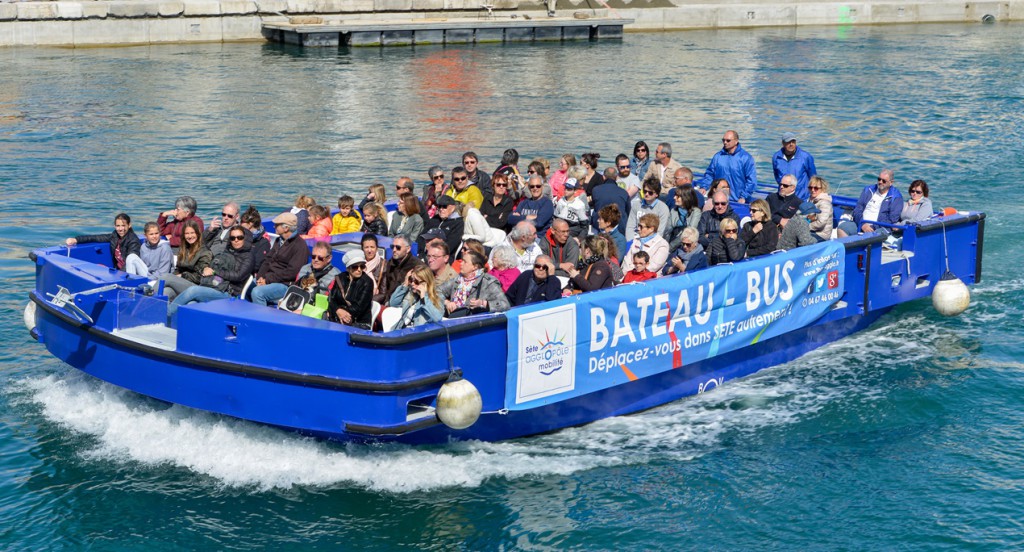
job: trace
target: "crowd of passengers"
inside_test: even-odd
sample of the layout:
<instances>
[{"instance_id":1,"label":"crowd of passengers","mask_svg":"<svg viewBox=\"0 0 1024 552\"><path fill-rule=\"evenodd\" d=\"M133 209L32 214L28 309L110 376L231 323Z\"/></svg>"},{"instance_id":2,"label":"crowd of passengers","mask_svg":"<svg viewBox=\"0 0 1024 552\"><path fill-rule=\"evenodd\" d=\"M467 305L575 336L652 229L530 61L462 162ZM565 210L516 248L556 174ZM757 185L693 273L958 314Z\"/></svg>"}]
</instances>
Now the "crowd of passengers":
<instances>
[{"instance_id":1,"label":"crowd of passengers","mask_svg":"<svg viewBox=\"0 0 1024 552\"><path fill-rule=\"evenodd\" d=\"M391 214L385 207L389 192L383 184L373 184L359 203L347 194L338 199L336 213L304 194L298 197L293 208L273 217L274 234L265 231L261 214L252 206L242 213L238 204L229 200L208 226L198 217L196 200L186 195L144 227L144 241L138 240L127 214L116 215L113 233L68 238L65 243L110 242L113 267L165 283L170 321L180 305L240 296L258 305L278 306L292 285L329 298L324 318L363 329L379 329L381 316L373 319L374 306L398 309L396 329L485 312L501 312L515 306L557 299L563 296L684 273L863 232L888 232L892 226L917 223L934 215L927 183L914 179L906 202L895 186L893 170L883 169L874 185L864 187L854 209L835 225L829 183L817 173L812 155L796 145L796 136L786 132L771 160L777 191L755 199L757 180L753 157L740 146L738 133L729 130L700 179L673 159L671 144L662 141L651 154L646 142L636 142L632 155L618 154L612 166L600 171L598 153L564 154L553 171L547 158L534 159L521 171L518 151L508 148L494 172L481 171L476 153L465 152L461 164L447 171L436 165L427 170L429 181L418 195L412 178L402 177L396 182L397 209ZM360 248L343 254L344 272L334 266L330 235L363 232ZM386 260L377 236L390 236L392 257ZM743 204L750 214L742 219L732 207ZM310 252L305 239L317 239Z\"/></svg>"}]
</instances>

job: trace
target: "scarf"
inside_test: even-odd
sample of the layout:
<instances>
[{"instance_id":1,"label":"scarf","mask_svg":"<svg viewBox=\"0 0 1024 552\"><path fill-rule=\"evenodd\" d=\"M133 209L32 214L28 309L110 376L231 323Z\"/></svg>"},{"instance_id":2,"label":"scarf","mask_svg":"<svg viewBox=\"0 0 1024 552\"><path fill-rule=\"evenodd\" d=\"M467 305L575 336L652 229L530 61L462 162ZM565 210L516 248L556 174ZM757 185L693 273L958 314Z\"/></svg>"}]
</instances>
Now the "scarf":
<instances>
[{"instance_id":1,"label":"scarf","mask_svg":"<svg viewBox=\"0 0 1024 552\"><path fill-rule=\"evenodd\" d=\"M370 276L374 283L374 294L379 293L379 286L380 282L378 281L383 273L383 264L382 262L383 256L379 250L372 261L366 261L366 268L365 273ZM377 274L378 268L380 269L379 274Z\"/></svg>"},{"instance_id":2,"label":"scarf","mask_svg":"<svg viewBox=\"0 0 1024 552\"><path fill-rule=\"evenodd\" d=\"M452 300L458 307L466 306L471 291L474 283L483 273L483 269L478 269L468 276L461 276L455 290L453 291Z\"/></svg>"},{"instance_id":3,"label":"scarf","mask_svg":"<svg viewBox=\"0 0 1024 552\"><path fill-rule=\"evenodd\" d=\"M588 266L593 264L601 260L604 260L600 256L595 254L588 257L579 261L576 266L576 270L582 270Z\"/></svg>"},{"instance_id":4,"label":"scarf","mask_svg":"<svg viewBox=\"0 0 1024 552\"><path fill-rule=\"evenodd\" d=\"M686 266L692 257L696 254L705 251L700 243L697 243L692 251L686 252L681 246L677 255Z\"/></svg>"},{"instance_id":5,"label":"scarf","mask_svg":"<svg viewBox=\"0 0 1024 552\"><path fill-rule=\"evenodd\" d=\"M115 231L114 235L116 241L112 245L113 252L116 268L119 270L125 270L125 260L121 250L121 246L126 237L119 237Z\"/></svg>"},{"instance_id":6,"label":"scarf","mask_svg":"<svg viewBox=\"0 0 1024 552\"><path fill-rule=\"evenodd\" d=\"M658 236L659 235L655 232L649 235L650 236L644 237L636 236L636 239L643 245L645 245Z\"/></svg>"}]
</instances>

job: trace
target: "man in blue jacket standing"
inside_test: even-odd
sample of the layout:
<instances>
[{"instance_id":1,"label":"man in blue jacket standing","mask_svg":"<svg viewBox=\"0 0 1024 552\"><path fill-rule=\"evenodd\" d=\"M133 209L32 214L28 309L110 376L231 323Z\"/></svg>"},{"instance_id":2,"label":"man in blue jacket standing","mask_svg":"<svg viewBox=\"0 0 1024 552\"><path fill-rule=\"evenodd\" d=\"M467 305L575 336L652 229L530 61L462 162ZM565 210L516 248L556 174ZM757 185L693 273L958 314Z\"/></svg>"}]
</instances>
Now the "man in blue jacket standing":
<instances>
[{"instance_id":1,"label":"man in blue jacket standing","mask_svg":"<svg viewBox=\"0 0 1024 552\"><path fill-rule=\"evenodd\" d=\"M729 129L722 138L723 148L713 156L706 171L696 187L706 193L713 181L717 179L725 179L730 185L731 196L730 200L742 203L749 203L757 184L755 163L753 157L743 149L739 142L738 132Z\"/></svg>"},{"instance_id":2,"label":"man in blue jacket standing","mask_svg":"<svg viewBox=\"0 0 1024 552\"><path fill-rule=\"evenodd\" d=\"M807 201L809 197L808 183L810 178L817 174L813 156L797 146L795 133L787 132L782 135L782 148L772 156L772 166L776 182L781 184L782 177L788 174L793 174L797 178L796 194L802 201Z\"/></svg>"},{"instance_id":3,"label":"man in blue jacket standing","mask_svg":"<svg viewBox=\"0 0 1024 552\"><path fill-rule=\"evenodd\" d=\"M839 225L839 236L851 235L859 231L867 233L879 230L888 232L887 228L877 225L873 223L895 224L899 222L903 206L903 199L899 191L894 185L894 172L889 169L884 169L878 174L877 185L864 187L853 212L853 225L846 221Z\"/></svg>"}]
</instances>

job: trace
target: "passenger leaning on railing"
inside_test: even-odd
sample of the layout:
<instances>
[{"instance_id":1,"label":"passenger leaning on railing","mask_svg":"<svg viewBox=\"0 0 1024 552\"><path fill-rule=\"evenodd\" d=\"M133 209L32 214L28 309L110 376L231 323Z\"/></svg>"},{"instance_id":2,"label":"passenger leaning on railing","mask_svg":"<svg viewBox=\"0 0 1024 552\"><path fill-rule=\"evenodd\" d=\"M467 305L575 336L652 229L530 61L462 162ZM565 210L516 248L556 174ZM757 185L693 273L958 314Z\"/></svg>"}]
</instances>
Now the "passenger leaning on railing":
<instances>
[{"instance_id":1,"label":"passenger leaning on railing","mask_svg":"<svg viewBox=\"0 0 1024 552\"><path fill-rule=\"evenodd\" d=\"M73 246L79 243L89 243L106 242L110 244L112 267L137 275L148 276L149 271L145 264L140 257L141 242L138 237L131 229L130 217L124 213L120 213L114 219L114 231L108 234L82 235L71 238L67 238L65 242L68 247Z\"/></svg>"},{"instance_id":2,"label":"passenger leaning on railing","mask_svg":"<svg viewBox=\"0 0 1024 552\"><path fill-rule=\"evenodd\" d=\"M399 321L393 329L407 328L441 320L443 315L443 305L441 297L437 293L433 273L428 266L419 266L409 271L403 284L399 286L389 300L389 306L402 309Z\"/></svg>"}]
</instances>

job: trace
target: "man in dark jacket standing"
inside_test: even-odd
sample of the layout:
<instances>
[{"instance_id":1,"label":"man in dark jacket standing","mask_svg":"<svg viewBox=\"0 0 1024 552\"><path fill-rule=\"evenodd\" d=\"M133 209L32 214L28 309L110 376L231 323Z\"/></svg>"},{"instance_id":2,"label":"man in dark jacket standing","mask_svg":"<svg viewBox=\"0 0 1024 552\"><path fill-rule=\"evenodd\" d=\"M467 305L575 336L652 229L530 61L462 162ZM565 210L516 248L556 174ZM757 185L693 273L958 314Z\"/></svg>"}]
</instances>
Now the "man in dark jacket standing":
<instances>
[{"instance_id":1,"label":"man in dark jacket standing","mask_svg":"<svg viewBox=\"0 0 1024 552\"><path fill-rule=\"evenodd\" d=\"M268 284L279 283L289 285L294 281L300 269L307 261L309 254L306 242L299 237L295 230L298 224L297 216L289 212L284 212L273 219L275 226L275 232L279 235L259 270L256 277L256 285L251 294L252 303L267 305L272 299L266 295Z\"/></svg>"},{"instance_id":2,"label":"man in dark jacket standing","mask_svg":"<svg viewBox=\"0 0 1024 552\"><path fill-rule=\"evenodd\" d=\"M534 262L532 271L521 273L505 293L512 307L532 303L549 301L561 298L561 282L554 274L554 268L551 258L545 255L540 255Z\"/></svg>"}]
</instances>

